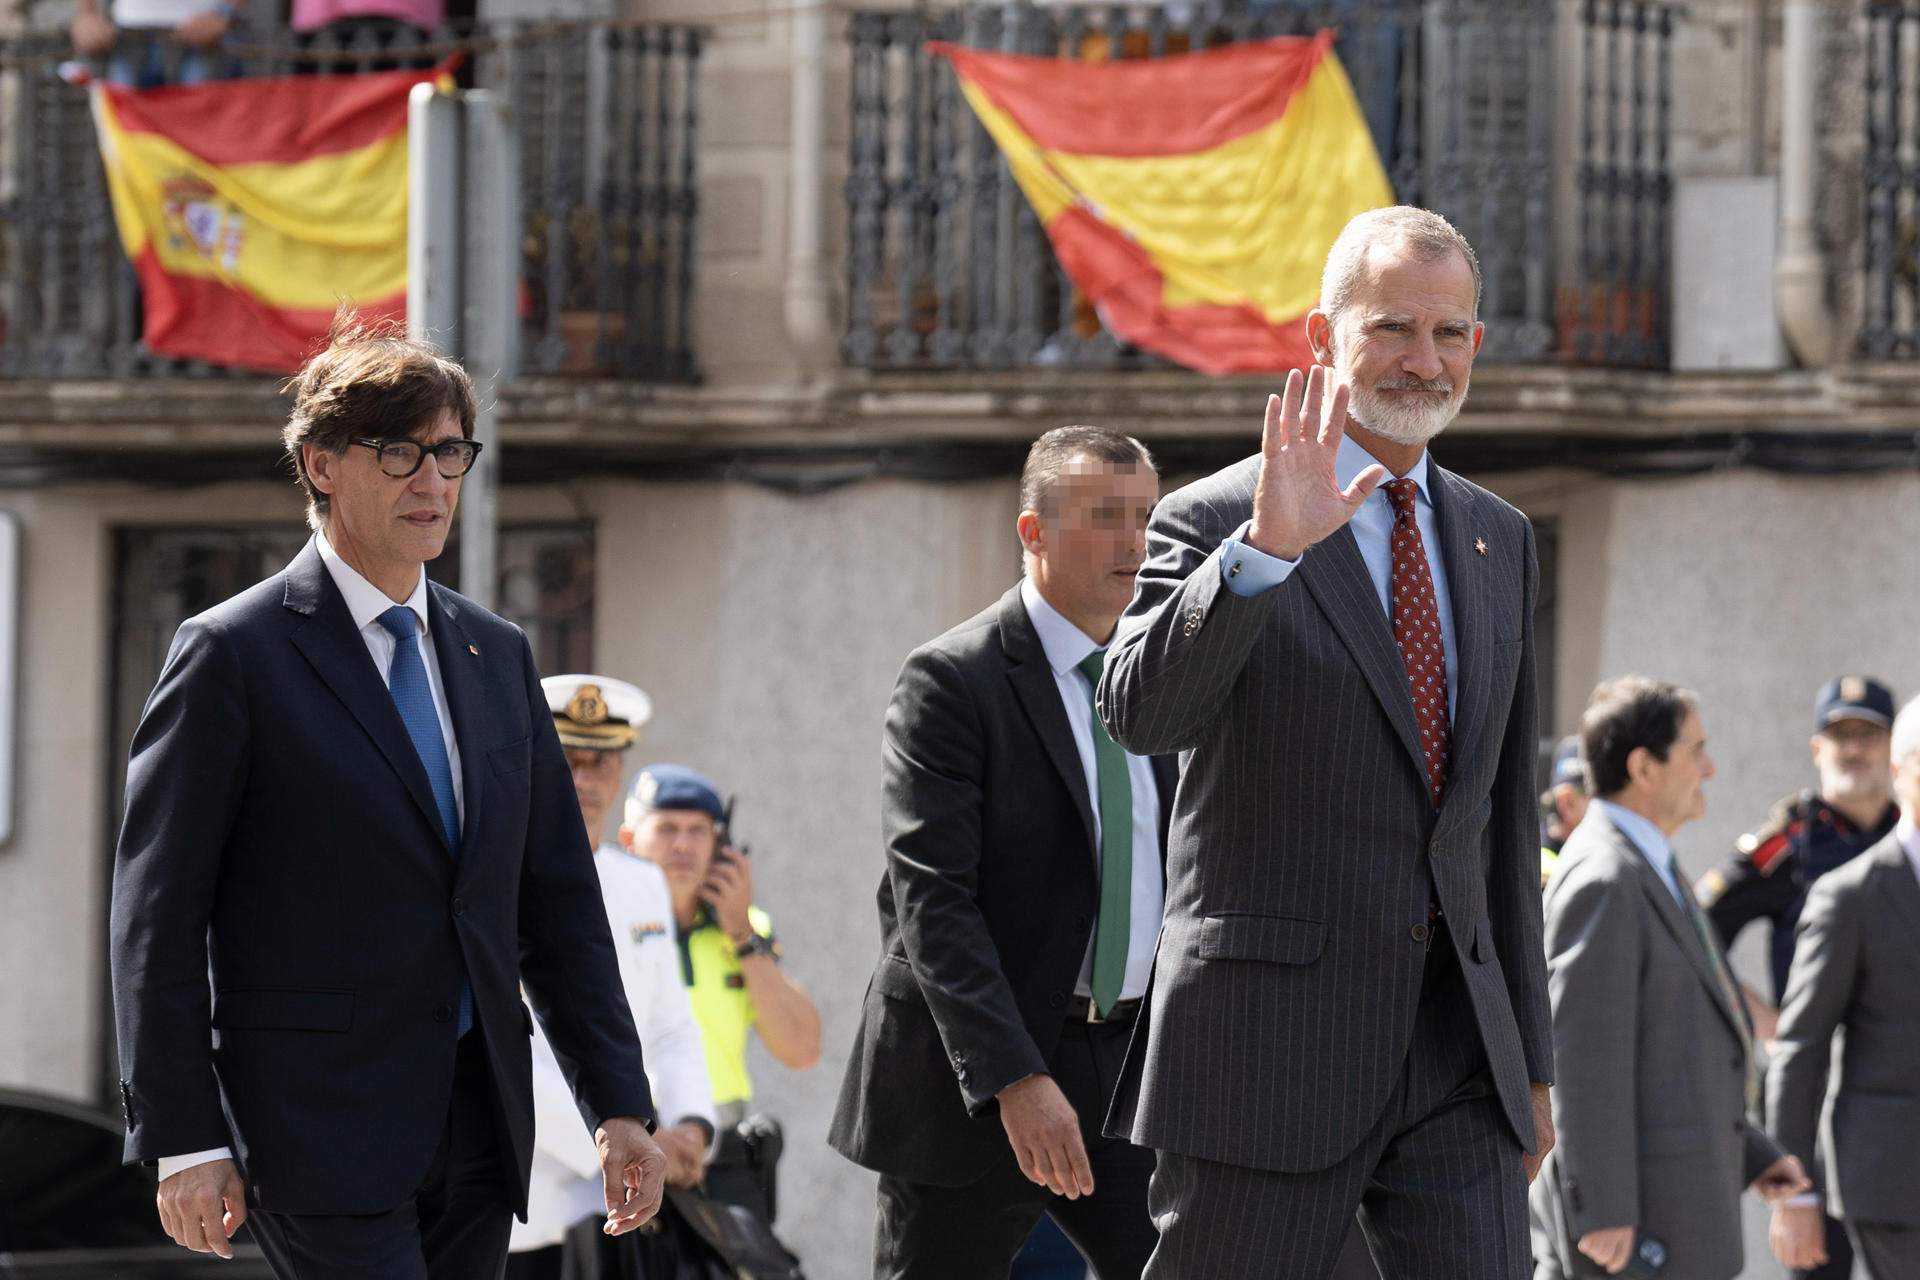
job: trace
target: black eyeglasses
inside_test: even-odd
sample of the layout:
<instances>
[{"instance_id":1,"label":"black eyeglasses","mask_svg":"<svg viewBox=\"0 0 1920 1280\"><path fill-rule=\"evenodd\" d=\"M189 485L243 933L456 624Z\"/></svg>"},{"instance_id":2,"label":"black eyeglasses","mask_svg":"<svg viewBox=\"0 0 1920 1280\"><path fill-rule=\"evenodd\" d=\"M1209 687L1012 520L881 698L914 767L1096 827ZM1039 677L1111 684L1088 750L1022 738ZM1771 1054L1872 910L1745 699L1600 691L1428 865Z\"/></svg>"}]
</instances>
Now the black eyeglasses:
<instances>
[{"instance_id":1,"label":"black eyeglasses","mask_svg":"<svg viewBox=\"0 0 1920 1280\"><path fill-rule=\"evenodd\" d=\"M430 448L412 440L360 438L351 440L351 444L375 450L379 467L385 475L395 478L410 478L417 472L430 452L434 458L437 470L444 479L461 478L471 469L483 447L481 443L467 439L448 440Z\"/></svg>"}]
</instances>

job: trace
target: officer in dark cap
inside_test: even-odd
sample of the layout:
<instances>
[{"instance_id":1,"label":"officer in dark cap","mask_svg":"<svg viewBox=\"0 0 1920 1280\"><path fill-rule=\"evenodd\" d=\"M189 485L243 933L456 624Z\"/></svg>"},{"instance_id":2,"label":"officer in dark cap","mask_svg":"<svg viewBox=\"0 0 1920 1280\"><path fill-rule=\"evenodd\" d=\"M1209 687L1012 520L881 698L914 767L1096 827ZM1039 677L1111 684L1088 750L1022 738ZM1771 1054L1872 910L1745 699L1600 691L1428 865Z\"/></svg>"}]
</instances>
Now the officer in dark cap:
<instances>
[{"instance_id":1,"label":"officer in dark cap","mask_svg":"<svg viewBox=\"0 0 1920 1280\"><path fill-rule=\"evenodd\" d=\"M1577 735L1568 735L1557 746L1551 763L1548 785L1540 797L1542 830L1541 881L1543 891L1557 865L1559 853L1567 838L1583 819L1589 804L1589 795L1585 765L1580 756L1580 743Z\"/></svg>"},{"instance_id":2,"label":"officer in dark cap","mask_svg":"<svg viewBox=\"0 0 1920 1280\"><path fill-rule=\"evenodd\" d=\"M1771 923L1770 952L1772 988L1770 1001L1747 992L1759 1038L1770 1039L1794 950L1796 929L1809 888L1817 878L1842 865L1886 836L1900 816L1891 796L1890 733L1897 703L1889 687L1870 677L1851 675L1830 680L1817 694L1811 751L1819 786L1776 802L1765 824L1740 838L1734 858L1700 878L1695 894L1728 948L1748 924L1764 918ZM1828 1263L1816 1269L1791 1272L1799 1280L1847 1280L1853 1263L1848 1238L1839 1221L1827 1222Z\"/></svg>"}]
</instances>

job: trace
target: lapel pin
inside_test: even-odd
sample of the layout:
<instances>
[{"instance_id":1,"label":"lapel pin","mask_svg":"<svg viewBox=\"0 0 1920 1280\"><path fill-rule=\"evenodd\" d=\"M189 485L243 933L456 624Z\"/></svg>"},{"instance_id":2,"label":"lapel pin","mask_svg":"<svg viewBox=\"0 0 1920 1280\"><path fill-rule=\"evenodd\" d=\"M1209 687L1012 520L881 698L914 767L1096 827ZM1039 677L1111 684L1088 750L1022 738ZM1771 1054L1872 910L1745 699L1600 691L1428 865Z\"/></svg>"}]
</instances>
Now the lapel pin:
<instances>
[{"instance_id":1,"label":"lapel pin","mask_svg":"<svg viewBox=\"0 0 1920 1280\"><path fill-rule=\"evenodd\" d=\"M1477 554L1484 557L1488 554L1488 548L1484 538L1476 538L1474 548Z\"/></svg>"},{"instance_id":2,"label":"lapel pin","mask_svg":"<svg viewBox=\"0 0 1920 1280\"><path fill-rule=\"evenodd\" d=\"M479 656L479 651L477 647L471 644L467 646L469 653L475 656ZM1481 548L1482 554L1484 554L1484 544Z\"/></svg>"}]
</instances>

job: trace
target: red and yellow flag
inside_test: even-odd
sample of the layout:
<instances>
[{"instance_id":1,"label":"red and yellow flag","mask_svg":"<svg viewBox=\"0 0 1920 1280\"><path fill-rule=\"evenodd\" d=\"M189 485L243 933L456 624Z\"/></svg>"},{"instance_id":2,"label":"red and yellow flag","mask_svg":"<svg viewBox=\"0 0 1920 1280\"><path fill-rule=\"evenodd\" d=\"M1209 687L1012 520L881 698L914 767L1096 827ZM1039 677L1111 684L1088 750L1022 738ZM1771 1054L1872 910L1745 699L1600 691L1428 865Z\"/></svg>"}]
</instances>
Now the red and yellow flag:
<instances>
[{"instance_id":1,"label":"red and yellow flag","mask_svg":"<svg viewBox=\"0 0 1920 1280\"><path fill-rule=\"evenodd\" d=\"M1001 150L1043 225L1067 274L1116 336L1196 370L1216 374L1304 368L1311 362L1302 320L1317 302L1322 267L1336 236L1354 214L1393 203L1393 195L1352 88L1332 48L1332 32L1312 37L1286 37L1155 59L1088 61L987 53L939 43L928 48L952 62L973 111Z\"/></svg>"},{"instance_id":2,"label":"red and yellow flag","mask_svg":"<svg viewBox=\"0 0 1920 1280\"><path fill-rule=\"evenodd\" d=\"M95 116L119 237L142 285L145 344L157 354L277 372L294 372L324 337L338 304L351 301L368 320L405 315L408 219L407 98L413 85L445 76L441 69L370 74L256 78L138 91L96 81L93 87Z\"/></svg>"}]
</instances>

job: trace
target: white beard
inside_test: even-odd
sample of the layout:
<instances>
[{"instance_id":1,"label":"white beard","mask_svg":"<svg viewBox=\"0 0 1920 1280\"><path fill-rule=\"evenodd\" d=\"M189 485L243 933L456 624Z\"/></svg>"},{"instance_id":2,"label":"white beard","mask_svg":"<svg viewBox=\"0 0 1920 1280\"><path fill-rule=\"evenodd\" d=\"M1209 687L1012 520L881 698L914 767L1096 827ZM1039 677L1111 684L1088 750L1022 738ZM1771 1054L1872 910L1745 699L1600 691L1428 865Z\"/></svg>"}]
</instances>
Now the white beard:
<instances>
[{"instance_id":1,"label":"white beard","mask_svg":"<svg viewBox=\"0 0 1920 1280\"><path fill-rule=\"evenodd\" d=\"M1364 387L1354 376L1343 354L1335 350L1335 376L1350 388L1349 418L1376 434L1400 445L1423 445L1441 433L1457 416L1467 394L1468 382L1464 379L1455 387L1442 378L1426 384L1410 378L1391 379L1377 387ZM1447 400L1439 403L1405 402L1384 394L1386 390L1416 388L1447 391Z\"/></svg>"}]
</instances>

